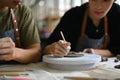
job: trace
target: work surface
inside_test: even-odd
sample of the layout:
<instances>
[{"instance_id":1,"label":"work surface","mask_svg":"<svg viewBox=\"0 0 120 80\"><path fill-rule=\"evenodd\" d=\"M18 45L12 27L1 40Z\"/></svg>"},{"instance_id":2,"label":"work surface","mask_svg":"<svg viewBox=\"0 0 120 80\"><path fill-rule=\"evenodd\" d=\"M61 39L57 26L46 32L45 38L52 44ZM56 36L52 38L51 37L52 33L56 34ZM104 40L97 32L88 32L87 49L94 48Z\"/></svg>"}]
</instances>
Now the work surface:
<instances>
[{"instance_id":1,"label":"work surface","mask_svg":"<svg viewBox=\"0 0 120 80\"><path fill-rule=\"evenodd\" d=\"M119 62L115 62L115 58L109 58L108 61L104 62L100 62L97 66L96 68L90 70L78 71L70 71L60 70L49 68L46 64L42 62L38 63L33 63L25 65L0 65L0 75L4 75L2 76L0 76L0 80L92 80L94 78L97 80L104 80L102 79L111 80L120 80L120 69L115 69L114 66L120 64L120 60ZM9 72L4 72L7 71ZM18 71L19 70L21 71Z\"/></svg>"}]
</instances>

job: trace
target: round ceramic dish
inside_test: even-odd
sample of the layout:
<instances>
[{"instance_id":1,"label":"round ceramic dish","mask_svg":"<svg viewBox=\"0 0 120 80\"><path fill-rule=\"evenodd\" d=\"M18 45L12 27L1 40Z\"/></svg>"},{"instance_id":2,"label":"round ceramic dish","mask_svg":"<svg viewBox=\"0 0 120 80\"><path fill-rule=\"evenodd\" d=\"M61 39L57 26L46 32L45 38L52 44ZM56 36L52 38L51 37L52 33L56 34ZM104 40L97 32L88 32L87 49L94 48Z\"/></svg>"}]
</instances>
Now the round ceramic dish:
<instances>
[{"instance_id":1,"label":"round ceramic dish","mask_svg":"<svg viewBox=\"0 0 120 80\"><path fill-rule=\"evenodd\" d=\"M49 67L57 69L66 70L86 70L91 69L96 67L96 63L100 62L101 60L101 56L95 54L81 53L79 53L85 55L80 57L79 56L77 57L55 57L51 55L44 55L43 58L43 62L47 63Z\"/></svg>"}]
</instances>

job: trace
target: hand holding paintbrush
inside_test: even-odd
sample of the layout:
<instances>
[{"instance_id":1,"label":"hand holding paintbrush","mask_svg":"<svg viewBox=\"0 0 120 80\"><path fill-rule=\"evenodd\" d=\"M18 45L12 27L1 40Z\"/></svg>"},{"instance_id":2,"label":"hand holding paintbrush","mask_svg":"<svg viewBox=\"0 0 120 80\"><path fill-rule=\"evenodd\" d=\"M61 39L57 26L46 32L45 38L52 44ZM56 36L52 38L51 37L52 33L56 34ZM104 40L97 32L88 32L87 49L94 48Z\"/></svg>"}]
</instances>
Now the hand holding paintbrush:
<instances>
[{"instance_id":1,"label":"hand holding paintbrush","mask_svg":"<svg viewBox=\"0 0 120 80\"><path fill-rule=\"evenodd\" d=\"M67 51L66 52L64 56L66 56L69 52L71 48L70 45L67 45L67 41L66 41L62 31L60 31L60 33L63 39L62 43L65 45ZM63 43L63 41L64 41L64 42Z\"/></svg>"},{"instance_id":2,"label":"hand holding paintbrush","mask_svg":"<svg viewBox=\"0 0 120 80\"><path fill-rule=\"evenodd\" d=\"M58 40L57 42L53 42L52 44L46 46L44 52L44 53L49 54L51 54L55 56L56 57L62 57L68 54L71 48L71 46L70 48L71 43L66 41L64 36L61 30L60 35L61 35L63 40ZM57 36L56 35L56 37L57 37Z\"/></svg>"}]
</instances>

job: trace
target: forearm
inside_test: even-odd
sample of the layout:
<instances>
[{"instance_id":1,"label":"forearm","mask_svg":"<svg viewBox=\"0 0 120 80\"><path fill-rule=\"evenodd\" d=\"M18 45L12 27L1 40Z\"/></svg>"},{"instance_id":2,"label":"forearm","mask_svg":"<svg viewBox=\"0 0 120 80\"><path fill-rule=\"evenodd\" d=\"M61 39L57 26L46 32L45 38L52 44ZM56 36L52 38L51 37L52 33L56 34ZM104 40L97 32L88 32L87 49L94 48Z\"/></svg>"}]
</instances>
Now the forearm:
<instances>
[{"instance_id":1,"label":"forearm","mask_svg":"<svg viewBox=\"0 0 120 80\"><path fill-rule=\"evenodd\" d=\"M36 62L40 60L41 56L41 49L39 44L34 44L36 45L33 45L27 49L15 48L14 56L14 60L21 63L27 63Z\"/></svg>"},{"instance_id":2,"label":"forearm","mask_svg":"<svg viewBox=\"0 0 120 80\"><path fill-rule=\"evenodd\" d=\"M103 57L108 57L112 56L112 54L109 50L97 49L93 49L95 54L101 55Z\"/></svg>"}]
</instances>

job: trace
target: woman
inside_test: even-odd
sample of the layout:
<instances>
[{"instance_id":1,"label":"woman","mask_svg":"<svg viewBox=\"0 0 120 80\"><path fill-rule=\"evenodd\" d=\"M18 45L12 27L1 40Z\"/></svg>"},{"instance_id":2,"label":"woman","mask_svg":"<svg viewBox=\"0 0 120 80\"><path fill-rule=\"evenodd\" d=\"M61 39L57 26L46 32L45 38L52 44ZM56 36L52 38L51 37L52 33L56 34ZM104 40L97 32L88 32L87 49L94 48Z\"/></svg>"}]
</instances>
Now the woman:
<instances>
[{"instance_id":1,"label":"woman","mask_svg":"<svg viewBox=\"0 0 120 80\"><path fill-rule=\"evenodd\" d=\"M68 50L67 47L71 45L71 51L81 51L94 53L99 55L108 57L109 56L115 56L120 53L120 36L117 34L120 34L120 26L119 22L120 18L120 7L118 4L114 3L116 1L114 0L89 0L88 3L86 3L80 6L76 7L73 8L66 12L64 16L62 18L60 22L47 41L47 45L44 51L45 51L46 54L53 54L58 56L62 56L66 54L70 48ZM60 40L62 39L60 33L62 30L65 37L67 42L66 41L67 46L62 44Z\"/></svg>"},{"instance_id":2,"label":"woman","mask_svg":"<svg viewBox=\"0 0 120 80\"><path fill-rule=\"evenodd\" d=\"M27 63L36 62L40 60L40 41L37 26L35 25L33 17L31 12L29 8L25 6L21 5L20 6L21 0L0 0L0 64L3 63L12 63L16 62L21 63Z\"/></svg>"}]
</instances>

